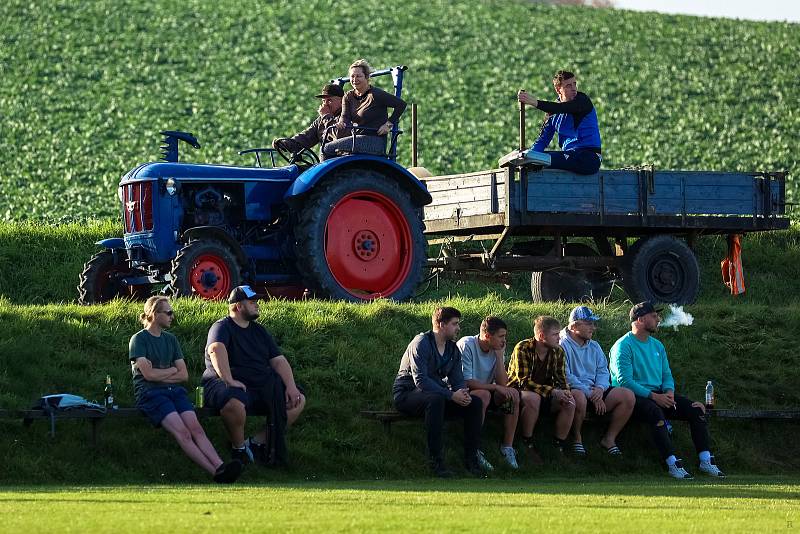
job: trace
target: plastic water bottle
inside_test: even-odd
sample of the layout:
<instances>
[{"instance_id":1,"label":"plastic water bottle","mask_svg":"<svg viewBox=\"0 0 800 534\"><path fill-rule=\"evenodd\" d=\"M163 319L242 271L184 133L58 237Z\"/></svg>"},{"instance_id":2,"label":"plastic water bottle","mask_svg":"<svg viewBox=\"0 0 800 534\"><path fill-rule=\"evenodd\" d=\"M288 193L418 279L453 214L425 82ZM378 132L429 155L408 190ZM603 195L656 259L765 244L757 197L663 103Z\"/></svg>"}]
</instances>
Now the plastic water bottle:
<instances>
[{"instance_id":1,"label":"plastic water bottle","mask_svg":"<svg viewBox=\"0 0 800 534\"><path fill-rule=\"evenodd\" d=\"M710 379L707 383L705 391L705 405L707 409L713 409L715 403L714 388L713 384Z\"/></svg>"}]
</instances>

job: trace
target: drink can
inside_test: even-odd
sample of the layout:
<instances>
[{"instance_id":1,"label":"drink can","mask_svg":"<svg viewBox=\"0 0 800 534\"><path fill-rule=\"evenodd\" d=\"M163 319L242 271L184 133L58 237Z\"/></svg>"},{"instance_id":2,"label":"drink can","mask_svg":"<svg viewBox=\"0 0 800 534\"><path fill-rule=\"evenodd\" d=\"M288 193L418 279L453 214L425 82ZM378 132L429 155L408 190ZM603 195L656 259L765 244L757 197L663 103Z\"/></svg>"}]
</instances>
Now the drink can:
<instances>
[{"instance_id":1,"label":"drink can","mask_svg":"<svg viewBox=\"0 0 800 534\"><path fill-rule=\"evenodd\" d=\"M197 387L196 388L196 392L195 407L198 408L203 408L204 406L204 388L203 386L199 386Z\"/></svg>"}]
</instances>

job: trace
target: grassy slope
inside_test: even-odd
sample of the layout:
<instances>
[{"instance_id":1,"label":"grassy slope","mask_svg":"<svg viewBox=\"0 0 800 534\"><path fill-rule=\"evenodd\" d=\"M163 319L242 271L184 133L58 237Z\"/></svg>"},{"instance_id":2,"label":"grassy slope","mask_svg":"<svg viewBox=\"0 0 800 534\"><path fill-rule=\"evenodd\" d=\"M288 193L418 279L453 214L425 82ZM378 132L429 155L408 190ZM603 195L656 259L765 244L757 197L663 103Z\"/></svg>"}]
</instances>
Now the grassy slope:
<instances>
[{"instance_id":1,"label":"grassy slope","mask_svg":"<svg viewBox=\"0 0 800 534\"><path fill-rule=\"evenodd\" d=\"M131 1L53 2L46 8L23 0L10 0L0 4L0 114L4 120L0 136L0 214L5 219L42 218L55 219L116 214L115 186L120 175L140 162L158 158L158 130L182 129L196 133L204 147L185 156L190 161L241 163L236 151L298 130L312 118L316 104L310 97L327 78L343 74L353 58L366 57L379 66L401 63L411 66L405 97L420 104L421 163L439 174L488 168L516 142L514 92L521 86L542 97L553 96L548 81L557 68L573 68L601 114L605 166L614 167L651 163L660 168L730 170L799 170L795 150L800 138L800 103L791 95L800 43L800 25L697 18L612 10L550 6L515 0L392 3L364 0L359 5L369 16L352 22L349 4L310 0L299 10L294 2L135 2ZM408 162L408 138L404 138L402 161ZM538 114L531 112L531 134L535 133ZM569 28L570 40L559 38L562 28Z\"/></svg>"},{"instance_id":2,"label":"grassy slope","mask_svg":"<svg viewBox=\"0 0 800 534\"><path fill-rule=\"evenodd\" d=\"M58 487L43 489L10 488L0 492L0 510L4 516L4 530L31 532L77 529L83 532L150 532L154 530L262 532L399 532L484 532L489 524L495 532L529 532L533 529L563 532L584 532L588 529L609 532L657 531L752 532L754 524L769 532L795 528L799 520L798 505L800 486L793 480L751 478L731 483L682 483L640 478L626 478L610 482L547 480L529 481L474 481L394 483L380 482L290 485L269 487L249 486L216 489L210 499L207 486L105 487Z\"/></svg>"},{"instance_id":3,"label":"grassy slope","mask_svg":"<svg viewBox=\"0 0 800 534\"><path fill-rule=\"evenodd\" d=\"M310 399L306 413L291 434L294 468L285 477L342 478L402 477L423 475L423 437L418 425L400 425L387 437L377 423L362 420L357 414L363 408L388 408L390 387L403 348L414 334L428 328L432 303L351 305L314 301L295 303L275 301L263 305L262 321L279 339ZM88 308L62 305L16 306L0 300L0 322L4 324L0 355L0 407L26 407L41 394L67 390L93 399L101 396L103 377L112 374L121 406L133 404L126 354L127 340L138 328L134 320L140 305L121 302ZM723 303L692 306L696 326L659 334L668 349L679 390L699 398L707 378L717 381L720 407L775 407L800 405L800 373L792 353L794 325L800 323L800 310L793 306L774 309L764 305L733 306ZM122 476L131 481L164 481L195 480L202 478L165 434L149 430L143 421L104 423L99 455L89 454L86 426L67 422L60 424L58 440L47 440L42 422L25 431L18 422L0 421L0 429L10 439L0 440L0 457L16 459L3 467L0 481L114 482ZM719 423L714 423L715 448L730 469L768 473L778 466L782 472L799 469L797 444L782 437L793 426ZM507 301L492 296L481 299L454 299L448 302L465 312L464 333L476 332L481 317L492 312L506 318L510 325L510 344L531 335L530 317L545 313L565 319L569 304L536 305ZM174 303L179 321L174 331L183 345L194 386L202 368L201 351L209 324L225 313L225 305L185 300ZM634 429L627 433L621 442L630 454L630 469L658 472L659 467L640 432ZM597 339L606 348L626 329L626 303L597 306L605 321ZM593 445L598 438L595 427L586 438L595 458L585 469L594 474L613 471ZM497 450L498 429L490 427L485 441L489 457L499 462ZM543 471L549 473L586 474L581 467L551 465ZM216 444L224 445L219 420L206 424ZM458 431L448 447L452 463L459 466ZM680 450L690 453L686 429L678 423ZM550 433L545 424L538 433L544 448ZM250 481L276 476L253 470ZM779 449L770 445L782 441Z\"/></svg>"},{"instance_id":4,"label":"grassy slope","mask_svg":"<svg viewBox=\"0 0 800 534\"><path fill-rule=\"evenodd\" d=\"M106 219L46 226L33 223L0 222L0 294L16 304L40 304L58 302L74 302L77 297L76 287L83 264L99 249L94 243L102 239L121 235L121 225ZM790 231L748 235L743 242L743 262L746 278L747 294L733 301L737 304L768 304L778 302L787 305L796 303L800 295L800 280L795 275L796 267L800 262L800 228L795 224ZM700 303L732 302L720 280L719 263L726 253L725 237L709 236L700 239L696 252L702 269ZM454 282L442 283L437 290L435 283L421 296L425 299L447 298L452 295L481 296L495 291L501 298L526 300L530 299L529 278L519 273L510 289L497 284L460 283ZM616 290L612 295L615 300L625 299L623 291ZM435 246L430 252L433 256L439 252Z\"/></svg>"},{"instance_id":5,"label":"grassy slope","mask_svg":"<svg viewBox=\"0 0 800 534\"><path fill-rule=\"evenodd\" d=\"M428 328L430 310L436 303L449 302L465 312L464 333L476 332L480 318L489 313L503 315L511 325L510 343L531 335L530 317L549 313L564 320L571 305L566 303L525 304L525 279L511 287L450 284L424 294L417 303L353 305L317 301L265 303L263 321L277 336L309 393L309 408L291 436L295 467L283 479L422 476L423 438L417 425L400 425L389 438L377 424L359 419L359 409L388 407L390 386L402 350L414 334ZM67 391L99 399L104 376L112 374L122 406L133 403L126 359L127 340L136 329L139 304L120 302L88 308L68 304L82 259L91 253L94 240L114 234L114 225L106 221L48 227L16 223L0 225L0 265L4 274L0 302L0 406L22 408L42 394ZM798 280L793 275L800 253L797 229L786 232L747 237L745 247L748 293L737 300L725 295L718 278L718 262L724 247L722 240L708 237L700 255L705 278L700 303L686 309L696 317L694 327L658 334L667 346L679 388L699 398L706 379L716 380L721 407L779 407L800 405L799 374L792 349L794 327L800 320ZM0 429L9 439L0 441L0 456L16 459L0 466L0 482L113 482L120 479L143 482L201 480L203 475L182 457L165 434L149 430L144 422L106 422L98 455L86 455L87 426L76 423L60 423L56 442L45 438L46 425L39 423L30 430L21 429L18 422L0 421ZM800 447L783 436L796 425L715 423L716 449L728 467L743 471L797 470ZM195 383L202 369L201 353L208 325L225 313L225 305L184 300L174 304L179 316L175 331L181 341ZM625 329L627 302L617 299L597 307L604 320L596 339L607 349ZM645 440L634 429L623 438L632 470L659 471ZM222 447L224 440L218 420L206 425L215 442ZM498 460L494 445L498 428L486 431L489 457ZM615 470L596 457L588 469L597 474ZM549 466L545 472L581 475L571 467ZM682 451L691 451L685 431L678 433ZM449 450L454 464L458 465L458 437ZM252 481L274 476L255 471L247 474ZM587 444L596 441L596 429L588 430ZM539 431L544 442L550 431Z\"/></svg>"}]
</instances>

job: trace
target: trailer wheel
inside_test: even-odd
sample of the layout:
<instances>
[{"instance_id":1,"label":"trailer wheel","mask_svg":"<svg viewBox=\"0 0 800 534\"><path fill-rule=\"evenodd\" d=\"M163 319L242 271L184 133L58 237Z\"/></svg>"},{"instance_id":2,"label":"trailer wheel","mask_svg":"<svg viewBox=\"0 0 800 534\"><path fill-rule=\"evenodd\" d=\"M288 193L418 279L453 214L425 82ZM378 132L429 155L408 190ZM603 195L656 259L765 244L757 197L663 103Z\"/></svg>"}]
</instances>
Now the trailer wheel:
<instances>
[{"instance_id":1,"label":"trailer wheel","mask_svg":"<svg viewBox=\"0 0 800 534\"><path fill-rule=\"evenodd\" d=\"M79 292L78 303L82 305L89 305L107 302L116 297L121 297L135 299L143 299L150 295L151 289L151 284L132 286L127 286L119 280L128 275L132 274L126 264L125 260L127 256L123 249L115 253L111 250L105 249L93 255L85 265L79 277L78 294Z\"/></svg>"},{"instance_id":2,"label":"trailer wheel","mask_svg":"<svg viewBox=\"0 0 800 534\"><path fill-rule=\"evenodd\" d=\"M231 290L241 283L240 266L235 256L228 247L215 240L203 239L191 241L180 250L172 262L170 289L173 296L194 296L209 300L219 300L227 297Z\"/></svg>"},{"instance_id":3,"label":"trailer wheel","mask_svg":"<svg viewBox=\"0 0 800 534\"><path fill-rule=\"evenodd\" d=\"M636 302L648 300L658 303L679 304L692 304L698 296L700 284L700 269L695 255L685 242L671 236L661 235L637 241L629 250L630 258L625 262L623 270L623 285L630 298Z\"/></svg>"},{"instance_id":4,"label":"trailer wheel","mask_svg":"<svg viewBox=\"0 0 800 534\"><path fill-rule=\"evenodd\" d=\"M607 270L552 269L552 270L531 273L531 293L533 302L555 301L560 300L570 302L598 301L607 298L613 289L613 278ZM565 252L567 256L599 256L591 246L581 243L567 243Z\"/></svg>"},{"instance_id":5,"label":"trailer wheel","mask_svg":"<svg viewBox=\"0 0 800 534\"><path fill-rule=\"evenodd\" d=\"M308 287L319 297L355 301L388 298L399 301L411 298L421 279L426 259L426 242L423 235L423 223L408 194L395 182L376 172L361 170L347 170L335 174L316 186L303 204L297 206L295 237L297 266Z\"/></svg>"}]
</instances>

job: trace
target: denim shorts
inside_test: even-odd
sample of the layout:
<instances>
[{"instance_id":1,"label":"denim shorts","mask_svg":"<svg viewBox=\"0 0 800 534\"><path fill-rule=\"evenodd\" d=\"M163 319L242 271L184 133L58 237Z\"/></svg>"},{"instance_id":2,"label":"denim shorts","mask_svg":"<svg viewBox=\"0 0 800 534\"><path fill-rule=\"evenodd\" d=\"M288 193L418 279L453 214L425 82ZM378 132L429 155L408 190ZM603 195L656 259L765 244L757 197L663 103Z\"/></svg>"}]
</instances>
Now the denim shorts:
<instances>
[{"instance_id":1,"label":"denim shorts","mask_svg":"<svg viewBox=\"0 0 800 534\"><path fill-rule=\"evenodd\" d=\"M155 427L159 427L166 416L173 412L181 413L193 410L194 408L187 395L186 389L181 386L162 386L151 388L145 391L137 401L137 407L150 421Z\"/></svg>"}]
</instances>

